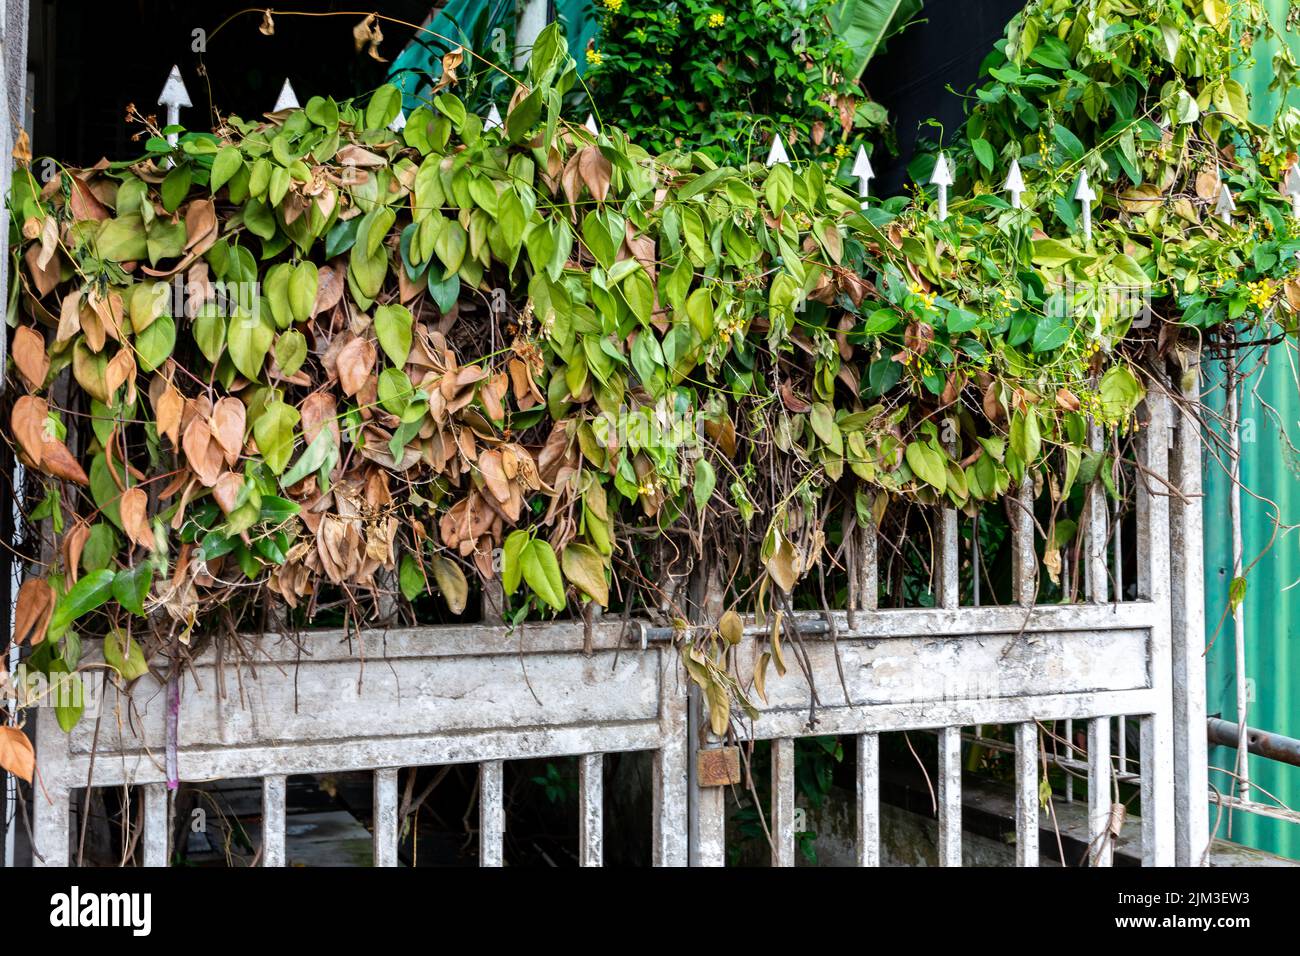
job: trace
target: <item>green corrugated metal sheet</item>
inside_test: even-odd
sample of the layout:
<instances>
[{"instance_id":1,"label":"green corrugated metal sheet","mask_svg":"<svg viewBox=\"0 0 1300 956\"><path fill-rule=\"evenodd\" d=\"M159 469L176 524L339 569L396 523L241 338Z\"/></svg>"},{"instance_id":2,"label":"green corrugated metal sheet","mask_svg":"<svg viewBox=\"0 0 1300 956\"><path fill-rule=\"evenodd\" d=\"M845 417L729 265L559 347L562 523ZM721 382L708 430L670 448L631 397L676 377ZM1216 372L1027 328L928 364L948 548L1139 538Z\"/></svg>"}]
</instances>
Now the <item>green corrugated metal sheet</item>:
<instances>
[{"instance_id":1,"label":"green corrugated metal sheet","mask_svg":"<svg viewBox=\"0 0 1300 956\"><path fill-rule=\"evenodd\" d=\"M1281 348L1271 351L1271 365L1242 385L1242 483L1249 492L1242 497L1244 554L1247 565L1268 546L1278 514L1284 525L1300 523L1300 462L1287 445L1300 446L1300 394L1297 389L1297 372ZM1300 569L1300 541L1292 535L1280 537L1249 573L1245 609L1247 676L1254 684L1254 699L1248 710L1249 725L1300 737ZM1213 636L1226 605L1232 565L1228 496L1230 486L1222 466L1207 458L1205 477L1205 538L1207 639ZM1233 622L1228 617L1210 649L1207 662L1208 712L1236 720ZM1293 858L1300 858L1300 825L1244 814L1232 815L1231 840ZM1249 770L1253 782L1289 806L1300 807L1300 768L1252 757ZM1265 122L1284 102L1279 94L1266 89L1272 80L1270 52L1260 43L1255 64L1241 78L1252 92L1255 118ZM1231 769L1236 758L1234 749L1211 747L1210 766ZM1267 0L1266 5L1279 26L1285 21L1288 0ZM1223 773L1211 773L1211 784L1230 793L1233 781ZM1287 94L1286 105L1300 105L1300 89ZM1218 836L1229 836L1226 814L1220 821ZM1300 36L1287 36L1293 50L1300 54ZM1253 798L1267 802L1267 794L1255 789ZM1211 403L1222 409L1221 391Z\"/></svg>"}]
</instances>

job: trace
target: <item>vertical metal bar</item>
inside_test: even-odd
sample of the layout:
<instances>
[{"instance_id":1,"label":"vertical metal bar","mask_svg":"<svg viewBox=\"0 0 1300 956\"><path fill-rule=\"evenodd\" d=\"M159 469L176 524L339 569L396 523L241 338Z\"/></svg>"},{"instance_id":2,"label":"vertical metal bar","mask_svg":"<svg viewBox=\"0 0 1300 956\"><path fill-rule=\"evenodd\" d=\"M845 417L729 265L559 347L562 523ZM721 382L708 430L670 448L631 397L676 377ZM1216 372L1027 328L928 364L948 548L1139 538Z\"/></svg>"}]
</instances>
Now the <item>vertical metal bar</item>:
<instances>
[{"instance_id":1,"label":"vertical metal bar","mask_svg":"<svg viewBox=\"0 0 1300 956\"><path fill-rule=\"evenodd\" d=\"M1118 602L1123 600L1124 586L1122 540L1122 524L1120 512L1120 503L1117 498L1111 505L1111 518L1112 560L1113 564L1112 575L1114 583L1114 600Z\"/></svg>"},{"instance_id":2,"label":"vertical metal bar","mask_svg":"<svg viewBox=\"0 0 1300 956\"><path fill-rule=\"evenodd\" d=\"M1024 607L1032 606L1036 600L1037 578L1037 562L1034 541L1034 484L1031 476L1026 473L1017 492L1017 504L1013 511L1015 518L1013 525L1013 591L1016 602Z\"/></svg>"},{"instance_id":3,"label":"vertical metal bar","mask_svg":"<svg viewBox=\"0 0 1300 956\"><path fill-rule=\"evenodd\" d=\"M879 787L879 739L876 733L858 734L857 768L856 837L856 861L858 866L875 867L880 866L880 810Z\"/></svg>"},{"instance_id":4,"label":"vertical metal bar","mask_svg":"<svg viewBox=\"0 0 1300 956\"><path fill-rule=\"evenodd\" d=\"M1090 719L1088 726L1088 747L1089 855L1091 866L1111 866L1113 857L1110 823L1112 799L1112 776L1110 756L1110 726L1108 716Z\"/></svg>"},{"instance_id":5,"label":"vertical metal bar","mask_svg":"<svg viewBox=\"0 0 1300 956\"><path fill-rule=\"evenodd\" d=\"M1092 485L1088 495L1086 523L1087 535L1087 553L1086 570L1089 601L1096 603L1105 603L1108 598L1108 574L1106 549L1107 529L1107 516L1104 484L1099 480ZM1090 448L1098 454L1104 450L1104 435L1102 427L1095 423L1089 423Z\"/></svg>"},{"instance_id":6,"label":"vertical metal bar","mask_svg":"<svg viewBox=\"0 0 1300 956\"><path fill-rule=\"evenodd\" d=\"M689 699L684 671L675 646L644 652L658 654L660 679L659 749L654 751L652 789L652 863L656 866L683 867L689 863L690 799L691 776L689 769Z\"/></svg>"},{"instance_id":7,"label":"vertical metal bar","mask_svg":"<svg viewBox=\"0 0 1300 956\"><path fill-rule=\"evenodd\" d=\"M689 736L692 745L689 763L690 790L693 800L691 819L690 865L704 867L725 867L726 842L725 837L726 810L725 806L726 788L722 786L700 787L698 777L698 755L701 749L699 742L702 736L711 741L717 740L708 730L708 723L704 713L702 696L697 687L692 687L690 694L691 726Z\"/></svg>"},{"instance_id":8,"label":"vertical metal bar","mask_svg":"<svg viewBox=\"0 0 1300 956\"><path fill-rule=\"evenodd\" d=\"M946 609L954 609L960 606L959 573L960 562L958 513L953 507L944 507L941 513L940 537L938 558L939 578L939 605ZM946 432L951 431L953 438L945 443L950 454L959 457L959 446L956 417L943 419L942 429Z\"/></svg>"},{"instance_id":9,"label":"vertical metal bar","mask_svg":"<svg viewBox=\"0 0 1300 956\"><path fill-rule=\"evenodd\" d=\"M480 821L480 867L503 867L503 853L505 826L503 762L499 760L480 762L480 788L479 799Z\"/></svg>"},{"instance_id":10,"label":"vertical metal bar","mask_svg":"<svg viewBox=\"0 0 1300 956\"><path fill-rule=\"evenodd\" d=\"M698 778L699 756L701 749L720 745L722 741L712 730L706 714L703 697L698 687L692 684L690 692L689 727L688 733L691 810L690 817L690 866L725 867L726 847L726 788L722 786L700 787ZM716 622L722 615L725 590L720 563L713 559L695 571L690 587L692 619L698 622Z\"/></svg>"},{"instance_id":11,"label":"vertical metal bar","mask_svg":"<svg viewBox=\"0 0 1300 956\"><path fill-rule=\"evenodd\" d=\"M1034 867L1039 865L1039 797L1038 732L1036 722L1026 722L1015 725L1016 828L1016 866Z\"/></svg>"},{"instance_id":12,"label":"vertical metal bar","mask_svg":"<svg viewBox=\"0 0 1300 956\"><path fill-rule=\"evenodd\" d=\"M979 525L979 515L975 514L971 519L971 551L972 573L972 606L977 607L981 605L981 584L980 577L981 573L980 560Z\"/></svg>"},{"instance_id":13,"label":"vertical metal bar","mask_svg":"<svg viewBox=\"0 0 1300 956\"><path fill-rule=\"evenodd\" d=\"M598 867L603 865L603 754L584 754L579 757L579 849L580 866L588 867Z\"/></svg>"},{"instance_id":14,"label":"vertical metal bar","mask_svg":"<svg viewBox=\"0 0 1300 956\"><path fill-rule=\"evenodd\" d=\"M1074 721L1068 718L1065 722L1065 735L1066 739L1065 756L1066 760L1073 760L1075 755L1074 740ZM1073 774L1067 774L1065 782L1065 799L1067 803L1074 803L1074 778Z\"/></svg>"},{"instance_id":15,"label":"vertical metal bar","mask_svg":"<svg viewBox=\"0 0 1300 956\"><path fill-rule=\"evenodd\" d=\"M287 777L283 775L272 775L263 777L262 851L262 867L283 867L286 862L285 841L286 819L286 797Z\"/></svg>"},{"instance_id":16,"label":"vertical metal bar","mask_svg":"<svg viewBox=\"0 0 1300 956\"><path fill-rule=\"evenodd\" d=\"M1227 377L1228 397L1228 427L1230 446L1230 474L1229 507L1231 530L1233 583L1244 575L1244 549L1242 532L1240 410L1239 384L1233 371L1229 370ZM1242 800L1249 800L1251 795L1248 744L1248 691L1244 601L1238 601L1232 613L1234 634L1236 709L1239 738L1236 756L1237 793Z\"/></svg>"},{"instance_id":17,"label":"vertical metal bar","mask_svg":"<svg viewBox=\"0 0 1300 956\"><path fill-rule=\"evenodd\" d=\"M1170 498L1161 482L1169 473L1169 402L1165 395L1152 390L1145 401L1150 420L1140 435L1139 449L1145 471L1154 477L1143 483L1138 494L1138 554L1147 554L1145 578L1139 580L1152 609L1149 647L1152 690L1157 703L1154 711L1140 719L1141 811L1144 863L1167 867L1175 862L1175 827L1174 732L1175 692L1173 684L1171 535ZM1202 754L1205 746L1204 719L1198 725L1186 727L1186 733L1199 735ZM1202 648L1203 632L1192 638ZM1207 789L1201 789L1199 797L1204 807ZM1208 823L1195 840L1208 833ZM1200 565L1193 569L1199 580ZM1199 799L1194 793L1188 799Z\"/></svg>"},{"instance_id":18,"label":"vertical metal bar","mask_svg":"<svg viewBox=\"0 0 1300 956\"><path fill-rule=\"evenodd\" d=\"M398 768L382 768L374 770L373 779L373 863L375 867L394 867L398 865L399 824L398 813ZM413 835L413 840L419 836Z\"/></svg>"},{"instance_id":19,"label":"vertical metal bar","mask_svg":"<svg viewBox=\"0 0 1300 956\"><path fill-rule=\"evenodd\" d=\"M859 590L859 606L861 610L872 611L879 609L878 553L877 528L873 518L866 528L860 530L862 546L860 550L861 565L859 569L860 577Z\"/></svg>"},{"instance_id":20,"label":"vertical metal bar","mask_svg":"<svg viewBox=\"0 0 1300 956\"><path fill-rule=\"evenodd\" d=\"M960 867L962 863L962 839L961 740L959 727L943 727L938 732L939 757L938 780L938 844L939 866Z\"/></svg>"},{"instance_id":21,"label":"vertical metal bar","mask_svg":"<svg viewBox=\"0 0 1300 956\"><path fill-rule=\"evenodd\" d=\"M481 616L483 624L501 624L504 620L504 611L505 607L503 587L499 577L489 580L483 581L480 598L481 602Z\"/></svg>"},{"instance_id":22,"label":"vertical metal bar","mask_svg":"<svg viewBox=\"0 0 1300 956\"><path fill-rule=\"evenodd\" d=\"M1117 751L1118 758L1117 763L1118 772L1122 774L1126 773L1128 761L1127 754L1126 718L1121 716L1116 717Z\"/></svg>"},{"instance_id":23,"label":"vertical metal bar","mask_svg":"<svg viewBox=\"0 0 1300 956\"><path fill-rule=\"evenodd\" d=\"M1198 365L1194 357L1182 381L1183 407L1176 413L1172 480L1182 495L1170 501L1171 608L1172 712L1175 807L1175 858L1177 866L1203 866L1209 842L1207 748L1206 735L1199 731L1206 723L1205 633L1204 629L1202 477L1201 472L1201 439L1195 404L1199 401Z\"/></svg>"},{"instance_id":24,"label":"vertical metal bar","mask_svg":"<svg viewBox=\"0 0 1300 956\"><path fill-rule=\"evenodd\" d=\"M170 802L170 793L165 783L150 783L142 786L143 819L142 846L142 862L145 867L165 867L169 865L169 840L171 827Z\"/></svg>"},{"instance_id":25,"label":"vertical metal bar","mask_svg":"<svg viewBox=\"0 0 1300 956\"><path fill-rule=\"evenodd\" d=\"M794 770L795 756L793 738L779 738L771 742L771 796L772 866L777 867L793 867L795 863L796 838L795 833L795 777Z\"/></svg>"},{"instance_id":26,"label":"vertical metal bar","mask_svg":"<svg viewBox=\"0 0 1300 956\"><path fill-rule=\"evenodd\" d=\"M958 518L956 510L951 508L944 508L941 517L940 542L938 559L939 565L939 605L946 609L956 609L959 605L959 549Z\"/></svg>"},{"instance_id":27,"label":"vertical metal bar","mask_svg":"<svg viewBox=\"0 0 1300 956\"><path fill-rule=\"evenodd\" d=\"M68 737L58 725L54 706L36 707L36 756L42 787L34 787L31 805L34 845L33 864L37 866L68 867L70 860L71 825L70 792L67 769L68 755Z\"/></svg>"}]
</instances>

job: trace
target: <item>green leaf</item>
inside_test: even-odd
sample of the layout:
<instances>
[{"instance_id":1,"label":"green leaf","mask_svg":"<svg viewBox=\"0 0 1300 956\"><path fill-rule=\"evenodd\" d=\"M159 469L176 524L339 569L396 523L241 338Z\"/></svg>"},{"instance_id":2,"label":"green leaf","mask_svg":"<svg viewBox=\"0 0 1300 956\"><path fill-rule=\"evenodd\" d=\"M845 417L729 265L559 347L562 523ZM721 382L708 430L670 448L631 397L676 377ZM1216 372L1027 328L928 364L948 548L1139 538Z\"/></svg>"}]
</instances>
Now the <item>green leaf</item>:
<instances>
[{"instance_id":1,"label":"green leaf","mask_svg":"<svg viewBox=\"0 0 1300 956\"><path fill-rule=\"evenodd\" d=\"M192 336L200 351L209 362L215 365L225 349L227 332L227 319L214 304L207 304L201 308L194 321Z\"/></svg>"},{"instance_id":2,"label":"green leaf","mask_svg":"<svg viewBox=\"0 0 1300 956\"><path fill-rule=\"evenodd\" d=\"M115 573L107 568L91 572L80 578L65 595L59 598L52 614L48 629L50 633L59 633L75 620L104 604L112 595Z\"/></svg>"},{"instance_id":3,"label":"green leaf","mask_svg":"<svg viewBox=\"0 0 1300 956\"><path fill-rule=\"evenodd\" d=\"M301 481L309 475L321 470L329 472L338 459L338 451L332 431L328 428L323 428L290 470L280 478L281 486L287 488ZM323 487L328 482L322 482Z\"/></svg>"},{"instance_id":4,"label":"green leaf","mask_svg":"<svg viewBox=\"0 0 1300 956\"><path fill-rule=\"evenodd\" d=\"M305 108L306 116L315 124L321 126L331 132L339 126L339 115L338 106L332 98L313 96L308 101Z\"/></svg>"},{"instance_id":5,"label":"green leaf","mask_svg":"<svg viewBox=\"0 0 1300 956\"><path fill-rule=\"evenodd\" d=\"M779 216L792 195L793 187L793 172L788 164L778 164L770 169L764 187L764 195L774 216Z\"/></svg>"},{"instance_id":6,"label":"green leaf","mask_svg":"<svg viewBox=\"0 0 1300 956\"><path fill-rule=\"evenodd\" d=\"M121 262L145 259L147 252L146 234L142 218L137 213L103 221L96 236L95 247L98 256L106 261Z\"/></svg>"},{"instance_id":7,"label":"green leaf","mask_svg":"<svg viewBox=\"0 0 1300 956\"><path fill-rule=\"evenodd\" d=\"M947 488L947 474L943 455L926 442L916 441L906 447L905 456L907 463L916 476L942 493Z\"/></svg>"},{"instance_id":8,"label":"green leaf","mask_svg":"<svg viewBox=\"0 0 1300 956\"><path fill-rule=\"evenodd\" d=\"M653 285L643 269L638 268L625 279L621 287L622 294L632 312L643 325L649 324L653 312L654 294Z\"/></svg>"},{"instance_id":9,"label":"green leaf","mask_svg":"<svg viewBox=\"0 0 1300 956\"><path fill-rule=\"evenodd\" d=\"M535 88L532 92L517 103L508 113L505 126L508 139L512 143L516 143L523 139L534 127L540 118L542 106L542 92L541 88Z\"/></svg>"},{"instance_id":10,"label":"green leaf","mask_svg":"<svg viewBox=\"0 0 1300 956\"><path fill-rule=\"evenodd\" d=\"M298 410L280 400L267 405L253 424L253 434L260 452L269 469L278 476L285 470L292 455L294 444L294 431L301 419ZM330 430L324 429L321 434L327 434Z\"/></svg>"},{"instance_id":11,"label":"green leaf","mask_svg":"<svg viewBox=\"0 0 1300 956\"><path fill-rule=\"evenodd\" d=\"M117 551L118 545L116 533L109 523L101 521L92 525L81 558L81 567L83 571L92 572L107 568L112 561Z\"/></svg>"},{"instance_id":12,"label":"green leaf","mask_svg":"<svg viewBox=\"0 0 1300 956\"><path fill-rule=\"evenodd\" d=\"M236 369L247 378L253 381L260 380L265 360L275 336L275 327L264 314L264 310L259 308L252 313L246 313L232 317L227 333L227 350Z\"/></svg>"},{"instance_id":13,"label":"green leaf","mask_svg":"<svg viewBox=\"0 0 1300 956\"><path fill-rule=\"evenodd\" d=\"M114 628L105 636L103 647L105 662L115 669L123 679L129 681L137 679L149 672L148 667L141 649L131 636L121 629Z\"/></svg>"},{"instance_id":14,"label":"green leaf","mask_svg":"<svg viewBox=\"0 0 1300 956\"><path fill-rule=\"evenodd\" d=\"M434 246L434 250L446 268L446 275L457 271L464 260L467 244L467 237L465 231L458 221L450 220L445 223L438 233Z\"/></svg>"},{"instance_id":15,"label":"green leaf","mask_svg":"<svg viewBox=\"0 0 1300 956\"><path fill-rule=\"evenodd\" d=\"M1058 348L1068 340L1072 331L1071 326L1058 315L1054 315L1049 312L1038 319L1035 328L1032 345L1032 350L1036 353L1046 352Z\"/></svg>"},{"instance_id":16,"label":"green leaf","mask_svg":"<svg viewBox=\"0 0 1300 956\"><path fill-rule=\"evenodd\" d=\"M293 376L303 365L307 356L308 347L306 339L302 332L295 329L291 329L282 333L277 337L275 345L275 360L284 376Z\"/></svg>"},{"instance_id":17,"label":"green leaf","mask_svg":"<svg viewBox=\"0 0 1300 956\"><path fill-rule=\"evenodd\" d=\"M81 719L85 705L85 695L84 686L79 676L71 673L67 664L62 659L51 662L49 669L50 679L50 697L58 702L55 707L56 719L61 729L66 733L71 733Z\"/></svg>"},{"instance_id":18,"label":"green leaf","mask_svg":"<svg viewBox=\"0 0 1300 956\"><path fill-rule=\"evenodd\" d=\"M987 140L981 138L971 139L970 146L977 159L987 172L992 172L994 164L994 150Z\"/></svg>"},{"instance_id":19,"label":"green leaf","mask_svg":"<svg viewBox=\"0 0 1300 956\"><path fill-rule=\"evenodd\" d=\"M244 166L243 155L237 146L224 146L214 158L210 175L210 190L214 194L234 176Z\"/></svg>"},{"instance_id":20,"label":"green leaf","mask_svg":"<svg viewBox=\"0 0 1300 956\"><path fill-rule=\"evenodd\" d=\"M396 118L401 108L402 97L400 91L391 84L385 84L377 89L371 97L365 112L365 125L368 130L383 130Z\"/></svg>"},{"instance_id":21,"label":"green leaf","mask_svg":"<svg viewBox=\"0 0 1300 956\"><path fill-rule=\"evenodd\" d=\"M599 553L589 545L572 541L562 552L562 562L564 577L603 608L608 606L608 587L605 577L605 562Z\"/></svg>"},{"instance_id":22,"label":"green leaf","mask_svg":"<svg viewBox=\"0 0 1300 956\"><path fill-rule=\"evenodd\" d=\"M540 539L532 539L520 554L519 561L524 580L536 595L555 610L561 610L565 607L564 587L559 564L553 549L548 542Z\"/></svg>"},{"instance_id":23,"label":"green leaf","mask_svg":"<svg viewBox=\"0 0 1300 956\"><path fill-rule=\"evenodd\" d=\"M173 167L165 177L161 187L163 205L167 212L174 212L189 192L193 172L192 167L187 161Z\"/></svg>"},{"instance_id":24,"label":"green leaf","mask_svg":"<svg viewBox=\"0 0 1300 956\"><path fill-rule=\"evenodd\" d=\"M703 511L712 495L716 485L716 473L711 464L705 458L700 458L695 461L692 486L693 496L697 509Z\"/></svg>"},{"instance_id":25,"label":"green leaf","mask_svg":"<svg viewBox=\"0 0 1300 956\"><path fill-rule=\"evenodd\" d=\"M1026 465L1032 465L1037 458L1041 447L1041 438L1037 412L1033 407L1014 412L1010 428L1010 448L1021 460Z\"/></svg>"},{"instance_id":26,"label":"green leaf","mask_svg":"<svg viewBox=\"0 0 1300 956\"><path fill-rule=\"evenodd\" d=\"M135 342L136 359L141 372L147 373L156 370L173 352L176 340L176 328L173 319L169 316L163 315L156 319L141 333L137 335Z\"/></svg>"},{"instance_id":27,"label":"green leaf","mask_svg":"<svg viewBox=\"0 0 1300 956\"><path fill-rule=\"evenodd\" d=\"M380 305L375 311L374 324L376 335L382 348L396 367L400 369L406 364L412 342L413 317L407 308L399 304Z\"/></svg>"},{"instance_id":28,"label":"green leaf","mask_svg":"<svg viewBox=\"0 0 1300 956\"><path fill-rule=\"evenodd\" d=\"M1117 421L1126 419L1132 415L1146 393L1127 366L1117 365L1107 370L1100 379L1098 388L1105 417L1110 420Z\"/></svg>"},{"instance_id":29,"label":"green leaf","mask_svg":"<svg viewBox=\"0 0 1300 956\"><path fill-rule=\"evenodd\" d=\"M147 562L143 562L132 568L118 571L114 578L112 589L114 599L124 608L140 616L145 616L144 604L153 580L153 567Z\"/></svg>"},{"instance_id":30,"label":"green leaf","mask_svg":"<svg viewBox=\"0 0 1300 956\"><path fill-rule=\"evenodd\" d=\"M377 384L377 397L382 407L393 415L402 416L411 404L413 392L413 385L404 370L397 368L386 368L379 374Z\"/></svg>"},{"instance_id":31,"label":"green leaf","mask_svg":"<svg viewBox=\"0 0 1300 956\"><path fill-rule=\"evenodd\" d=\"M1247 591L1247 580L1243 577L1235 577L1231 580L1229 590L1230 612L1235 613L1237 609L1243 601Z\"/></svg>"},{"instance_id":32,"label":"green leaf","mask_svg":"<svg viewBox=\"0 0 1300 956\"><path fill-rule=\"evenodd\" d=\"M412 554L408 553L402 556L399 572L399 585L403 595L407 601L412 601L418 596L425 593L427 587L423 571L419 561Z\"/></svg>"},{"instance_id":33,"label":"green leaf","mask_svg":"<svg viewBox=\"0 0 1300 956\"><path fill-rule=\"evenodd\" d=\"M306 322L310 317L317 293L319 276L317 267L309 261L304 261L294 268L288 279L287 296L293 322L301 323Z\"/></svg>"},{"instance_id":34,"label":"green leaf","mask_svg":"<svg viewBox=\"0 0 1300 956\"><path fill-rule=\"evenodd\" d=\"M909 23L921 10L923 0L844 0L834 10L831 17L835 35L843 40L851 55L846 71L849 80L856 81L876 54L882 50L887 40Z\"/></svg>"},{"instance_id":35,"label":"green leaf","mask_svg":"<svg viewBox=\"0 0 1300 956\"><path fill-rule=\"evenodd\" d=\"M1033 241L1033 262L1038 265L1054 267L1063 265L1077 259L1088 258L1087 254L1080 251L1067 243L1053 239L1044 239Z\"/></svg>"},{"instance_id":36,"label":"green leaf","mask_svg":"<svg viewBox=\"0 0 1300 956\"><path fill-rule=\"evenodd\" d=\"M512 532L506 539L503 549L503 557L502 578L504 595L510 596L517 590L520 583L522 572L521 558L523 552L530 540L529 532L523 529Z\"/></svg>"}]
</instances>

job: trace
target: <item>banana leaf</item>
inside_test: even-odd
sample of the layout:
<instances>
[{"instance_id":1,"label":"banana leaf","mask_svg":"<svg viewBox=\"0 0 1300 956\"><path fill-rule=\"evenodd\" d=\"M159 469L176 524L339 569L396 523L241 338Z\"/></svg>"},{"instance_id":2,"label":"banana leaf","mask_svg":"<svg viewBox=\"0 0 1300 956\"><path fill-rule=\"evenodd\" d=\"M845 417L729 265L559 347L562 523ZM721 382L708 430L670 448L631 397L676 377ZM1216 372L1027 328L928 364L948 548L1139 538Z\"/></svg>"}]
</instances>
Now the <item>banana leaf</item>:
<instances>
[{"instance_id":1,"label":"banana leaf","mask_svg":"<svg viewBox=\"0 0 1300 956\"><path fill-rule=\"evenodd\" d=\"M849 68L850 77L855 80L859 79L872 58L882 50L887 40L912 22L922 10L922 0L843 0L833 14L834 28L852 50L853 58Z\"/></svg>"}]
</instances>

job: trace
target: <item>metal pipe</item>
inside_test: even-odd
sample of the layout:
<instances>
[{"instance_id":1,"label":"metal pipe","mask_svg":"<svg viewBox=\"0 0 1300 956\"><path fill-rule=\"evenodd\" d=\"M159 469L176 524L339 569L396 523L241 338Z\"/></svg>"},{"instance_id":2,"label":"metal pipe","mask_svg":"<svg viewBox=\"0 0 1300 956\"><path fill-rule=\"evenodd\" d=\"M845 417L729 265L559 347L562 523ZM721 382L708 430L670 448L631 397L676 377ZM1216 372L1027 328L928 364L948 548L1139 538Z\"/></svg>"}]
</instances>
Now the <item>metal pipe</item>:
<instances>
[{"instance_id":1,"label":"metal pipe","mask_svg":"<svg viewBox=\"0 0 1300 956\"><path fill-rule=\"evenodd\" d=\"M1233 369L1229 368L1227 376L1228 396L1228 425L1230 445L1230 516L1232 547L1233 582L1242 577L1244 560L1241 509L1241 468L1240 407L1237 378ZM1238 765L1236 769L1238 795L1244 800L1250 799L1250 784L1247 737L1248 708L1247 691L1244 601L1239 601L1233 611L1235 651L1236 704L1238 729Z\"/></svg>"},{"instance_id":2,"label":"metal pipe","mask_svg":"<svg viewBox=\"0 0 1300 956\"><path fill-rule=\"evenodd\" d=\"M1245 727L1245 735L1249 753L1296 766L1300 766L1300 739L1254 728ZM1240 741L1238 724L1211 716L1207 721L1208 740L1212 744L1237 748Z\"/></svg>"}]
</instances>

